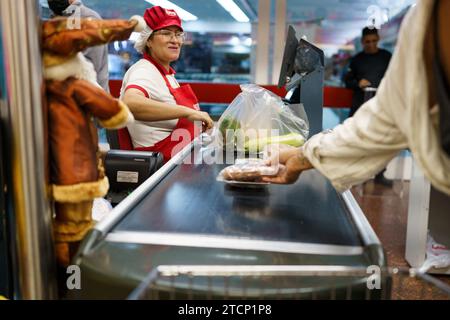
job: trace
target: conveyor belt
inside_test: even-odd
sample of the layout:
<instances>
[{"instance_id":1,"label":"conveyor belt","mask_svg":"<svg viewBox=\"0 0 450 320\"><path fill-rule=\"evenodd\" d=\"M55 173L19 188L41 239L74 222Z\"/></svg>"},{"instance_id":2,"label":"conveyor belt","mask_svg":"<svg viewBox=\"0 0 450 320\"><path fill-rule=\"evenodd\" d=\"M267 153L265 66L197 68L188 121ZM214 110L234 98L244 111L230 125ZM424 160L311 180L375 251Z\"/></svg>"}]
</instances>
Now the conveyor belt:
<instances>
[{"instance_id":1,"label":"conveyor belt","mask_svg":"<svg viewBox=\"0 0 450 320\"><path fill-rule=\"evenodd\" d=\"M177 164L173 161L161 169L124 201L86 237L75 261L82 269L84 290L71 293L73 298L124 298L155 268L162 265L262 265L274 266L295 265L326 265L364 267L374 264L384 265L384 254L376 236L350 193L338 194L324 177L315 170L305 171L295 185L272 185L257 189L234 188L215 180L224 165L188 164ZM198 152L187 149L179 157L198 158Z\"/></svg>"},{"instance_id":2,"label":"conveyor belt","mask_svg":"<svg viewBox=\"0 0 450 320\"><path fill-rule=\"evenodd\" d=\"M183 165L175 167L164 180L152 190L150 194L131 210L124 220L115 228L114 232L127 231L136 231L243 237L253 239L351 246L362 246L361 242L342 201L330 184L321 174L314 170L304 173L296 184L287 186L273 185L257 189L247 189L232 187L216 180L216 176L225 165Z\"/></svg>"}]
</instances>

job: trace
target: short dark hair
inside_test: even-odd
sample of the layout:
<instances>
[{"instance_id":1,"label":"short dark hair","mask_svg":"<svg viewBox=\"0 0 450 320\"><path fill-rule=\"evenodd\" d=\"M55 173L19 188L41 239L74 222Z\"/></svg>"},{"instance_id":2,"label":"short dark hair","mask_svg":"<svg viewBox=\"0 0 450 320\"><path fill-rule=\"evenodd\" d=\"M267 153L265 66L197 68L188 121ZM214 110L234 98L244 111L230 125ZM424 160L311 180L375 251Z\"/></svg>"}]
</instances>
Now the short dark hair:
<instances>
[{"instance_id":1,"label":"short dark hair","mask_svg":"<svg viewBox=\"0 0 450 320\"><path fill-rule=\"evenodd\" d=\"M378 29L375 27L365 27L362 31L362 38L363 38L368 35L378 35L376 36L380 35L378 33Z\"/></svg>"},{"instance_id":2,"label":"short dark hair","mask_svg":"<svg viewBox=\"0 0 450 320\"><path fill-rule=\"evenodd\" d=\"M55 15L62 16L64 11L71 5L70 0L47 0L47 1L49 8Z\"/></svg>"}]
</instances>

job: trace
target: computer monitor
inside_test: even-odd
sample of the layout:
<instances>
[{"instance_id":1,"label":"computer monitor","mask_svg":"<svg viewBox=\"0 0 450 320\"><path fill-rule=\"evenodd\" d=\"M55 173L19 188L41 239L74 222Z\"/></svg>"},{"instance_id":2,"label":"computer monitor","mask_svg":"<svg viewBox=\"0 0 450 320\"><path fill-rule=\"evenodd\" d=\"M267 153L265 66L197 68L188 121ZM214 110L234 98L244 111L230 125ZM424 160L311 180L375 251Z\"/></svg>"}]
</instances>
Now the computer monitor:
<instances>
[{"instance_id":1,"label":"computer monitor","mask_svg":"<svg viewBox=\"0 0 450 320\"><path fill-rule=\"evenodd\" d=\"M294 67L294 72L301 75L310 73L320 67L324 67L324 54L322 50L311 43L303 39L300 39L297 50L296 51Z\"/></svg>"},{"instance_id":2,"label":"computer monitor","mask_svg":"<svg viewBox=\"0 0 450 320\"><path fill-rule=\"evenodd\" d=\"M293 27L290 25L288 29L287 37L285 46L284 51L279 80L278 85L279 88L283 87L286 83L286 77L292 77L294 70L295 61L296 53L299 42L296 36L296 33Z\"/></svg>"},{"instance_id":3,"label":"computer monitor","mask_svg":"<svg viewBox=\"0 0 450 320\"><path fill-rule=\"evenodd\" d=\"M310 136L322 131L323 111L323 93L324 71L324 54L322 50L311 43L304 39L297 40L294 28L289 26L285 47L278 86L281 87L285 86L288 93L286 97L289 105L296 115L295 106L301 103L308 117L310 129ZM287 82L287 77L289 77L289 82Z\"/></svg>"}]
</instances>

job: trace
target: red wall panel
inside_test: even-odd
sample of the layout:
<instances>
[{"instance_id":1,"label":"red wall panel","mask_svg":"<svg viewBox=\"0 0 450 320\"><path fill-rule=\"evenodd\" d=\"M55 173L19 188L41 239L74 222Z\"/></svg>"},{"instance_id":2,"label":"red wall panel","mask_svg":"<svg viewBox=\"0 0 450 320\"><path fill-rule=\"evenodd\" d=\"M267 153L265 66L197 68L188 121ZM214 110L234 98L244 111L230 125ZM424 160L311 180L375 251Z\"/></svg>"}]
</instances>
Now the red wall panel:
<instances>
[{"instance_id":1,"label":"red wall panel","mask_svg":"<svg viewBox=\"0 0 450 320\"><path fill-rule=\"evenodd\" d=\"M241 91L238 84L205 83L189 83L197 96L199 101L203 103L230 103ZM324 107L343 108L350 108L352 101L352 91L348 89L337 87L324 87ZM110 92L115 97L119 97L122 81L120 80L110 80ZM263 87L282 97L286 96L286 92L284 88L279 88L273 85L265 85Z\"/></svg>"}]
</instances>

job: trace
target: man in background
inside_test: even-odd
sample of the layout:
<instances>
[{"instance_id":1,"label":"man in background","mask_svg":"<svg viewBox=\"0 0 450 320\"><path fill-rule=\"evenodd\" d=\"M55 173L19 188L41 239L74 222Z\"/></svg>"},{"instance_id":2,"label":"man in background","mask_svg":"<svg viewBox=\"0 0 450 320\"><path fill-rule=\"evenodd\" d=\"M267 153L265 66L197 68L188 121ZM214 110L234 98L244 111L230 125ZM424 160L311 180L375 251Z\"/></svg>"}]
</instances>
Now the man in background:
<instances>
[{"instance_id":1,"label":"man in background","mask_svg":"<svg viewBox=\"0 0 450 320\"><path fill-rule=\"evenodd\" d=\"M364 102L364 89L369 87L374 88L378 88L381 80L383 78L389 64L391 57L391 53L378 47L378 43L380 39L377 28L373 28L365 27L362 31L362 37L361 42L364 50L362 51L351 58L348 72L344 77L346 87L354 91L352 107L349 116L353 116L358 109Z\"/></svg>"},{"instance_id":2,"label":"man in background","mask_svg":"<svg viewBox=\"0 0 450 320\"><path fill-rule=\"evenodd\" d=\"M82 0L48 0L49 9L57 16L72 17L80 16L78 17L82 18L102 19L100 15L95 11L83 5ZM86 58L93 63L97 76L97 83L107 92L109 92L108 51L107 45L98 46L89 48L83 52Z\"/></svg>"},{"instance_id":3,"label":"man in background","mask_svg":"<svg viewBox=\"0 0 450 320\"><path fill-rule=\"evenodd\" d=\"M352 117L363 103L374 95L388 67L392 54L386 50L379 48L378 45L380 39L377 28L365 27L362 31L362 38L361 40L363 51L351 58L348 72L344 77L346 87L353 90L353 99L349 117ZM392 181L385 178L384 173L386 169L383 170L375 176L375 182L387 186L392 186Z\"/></svg>"}]
</instances>

